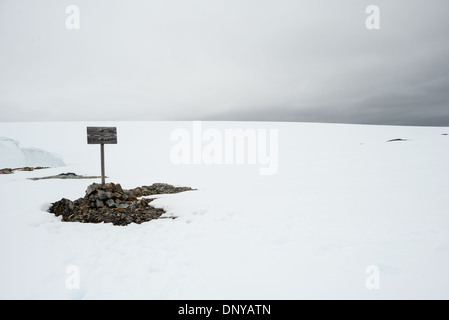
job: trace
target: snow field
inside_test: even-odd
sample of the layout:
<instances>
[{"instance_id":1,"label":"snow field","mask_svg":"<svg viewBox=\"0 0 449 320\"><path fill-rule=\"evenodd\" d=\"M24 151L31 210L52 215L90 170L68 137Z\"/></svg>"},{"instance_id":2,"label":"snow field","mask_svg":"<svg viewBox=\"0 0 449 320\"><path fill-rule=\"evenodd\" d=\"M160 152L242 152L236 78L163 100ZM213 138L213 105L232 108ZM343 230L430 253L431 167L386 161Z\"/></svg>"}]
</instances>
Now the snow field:
<instances>
[{"instance_id":1,"label":"snow field","mask_svg":"<svg viewBox=\"0 0 449 320\"><path fill-rule=\"evenodd\" d=\"M169 195L159 195L152 205L163 208L177 219L162 219L121 227L104 224L64 223L45 211L49 204L64 197L73 200L83 196L86 188L94 180L48 180L32 181L25 178L69 172L90 175L99 175L99 147L86 145L85 127L96 123L1 123L0 136L13 138L25 147L37 147L62 156L68 166L0 176L1 223L0 228L1 245L0 298L101 299L347 299L447 299L449 295L449 196L449 137L441 135L449 128L401 127L290 123L202 122L204 128L276 128L279 133L279 164L277 174L270 176L260 176L256 165L175 165L170 162L170 132L177 128L191 128L191 122L137 122L97 123L118 126L118 145L105 147L107 179L128 188L160 182L193 187L199 190ZM372 264L380 269L379 289L369 290L365 284L368 277L366 270ZM67 289L67 268L73 265L79 269L79 289ZM395 138L403 138L409 141L385 142ZM67 133L63 138L57 134L63 129Z\"/></svg>"}]
</instances>

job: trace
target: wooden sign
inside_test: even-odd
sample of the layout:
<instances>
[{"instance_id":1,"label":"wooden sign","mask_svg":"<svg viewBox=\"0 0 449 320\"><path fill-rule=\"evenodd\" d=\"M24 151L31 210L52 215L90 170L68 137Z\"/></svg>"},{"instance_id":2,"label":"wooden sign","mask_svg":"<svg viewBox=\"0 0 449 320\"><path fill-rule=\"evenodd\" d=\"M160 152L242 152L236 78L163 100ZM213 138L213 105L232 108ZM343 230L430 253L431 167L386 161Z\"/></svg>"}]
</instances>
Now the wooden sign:
<instances>
[{"instance_id":1,"label":"wooden sign","mask_svg":"<svg viewBox=\"0 0 449 320\"><path fill-rule=\"evenodd\" d=\"M90 144L117 144L117 131L116 127L87 127L87 143Z\"/></svg>"},{"instance_id":2,"label":"wooden sign","mask_svg":"<svg viewBox=\"0 0 449 320\"><path fill-rule=\"evenodd\" d=\"M117 131L116 127L87 127L87 144L100 144L101 158L101 167L102 185L106 184L105 183L105 175L104 152L104 144L117 144Z\"/></svg>"}]
</instances>

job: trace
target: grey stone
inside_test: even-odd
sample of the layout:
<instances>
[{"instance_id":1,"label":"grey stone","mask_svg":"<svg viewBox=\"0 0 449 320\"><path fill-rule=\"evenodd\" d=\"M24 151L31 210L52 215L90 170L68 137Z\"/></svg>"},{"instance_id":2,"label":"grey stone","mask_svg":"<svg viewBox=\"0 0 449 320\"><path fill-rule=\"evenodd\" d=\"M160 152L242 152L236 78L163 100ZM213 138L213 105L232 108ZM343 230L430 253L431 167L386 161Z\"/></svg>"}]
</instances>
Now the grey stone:
<instances>
[{"instance_id":1,"label":"grey stone","mask_svg":"<svg viewBox=\"0 0 449 320\"><path fill-rule=\"evenodd\" d=\"M117 208L121 208L125 209L129 207L131 205L124 203L116 203L115 206Z\"/></svg>"},{"instance_id":2,"label":"grey stone","mask_svg":"<svg viewBox=\"0 0 449 320\"><path fill-rule=\"evenodd\" d=\"M101 188L101 184L94 183L90 185L89 185L86 190L86 197L87 197L93 193L95 191Z\"/></svg>"},{"instance_id":3,"label":"grey stone","mask_svg":"<svg viewBox=\"0 0 449 320\"><path fill-rule=\"evenodd\" d=\"M98 190L96 197L101 200L105 200L109 199L107 192L102 190Z\"/></svg>"}]
</instances>

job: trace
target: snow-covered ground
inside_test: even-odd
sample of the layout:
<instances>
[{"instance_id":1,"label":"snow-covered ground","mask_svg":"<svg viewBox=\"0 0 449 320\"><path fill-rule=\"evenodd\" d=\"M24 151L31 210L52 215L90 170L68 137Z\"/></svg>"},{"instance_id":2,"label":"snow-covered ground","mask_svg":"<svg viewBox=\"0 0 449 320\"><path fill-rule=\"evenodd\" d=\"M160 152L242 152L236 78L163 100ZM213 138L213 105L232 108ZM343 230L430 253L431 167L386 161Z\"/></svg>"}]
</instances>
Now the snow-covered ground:
<instances>
[{"instance_id":1,"label":"snow-covered ground","mask_svg":"<svg viewBox=\"0 0 449 320\"><path fill-rule=\"evenodd\" d=\"M260 164L175 164L171 153L177 142L170 139L179 128L194 134L195 122L119 122L101 123L61 122L57 123L0 123L0 135L19 142L21 148L37 148L62 157L67 166L0 176L0 298L59 299L419 299L449 299L449 135L449 128L400 127L301 123L201 122L202 130L225 133L226 129L277 130L277 171L271 175L259 175ZM64 222L46 211L50 203L65 197L73 200L83 196L87 186L96 180L44 180L32 181L27 178L70 172L85 175L100 175L100 146L86 144L86 126L118 126L118 144L105 146L107 179L128 188L160 182L192 187L199 190L160 196L151 204L162 208L177 219L163 219L121 227L108 224L85 224ZM9 148L1 148L0 158L15 159ZM386 142L397 137L408 141Z\"/></svg>"}]
</instances>

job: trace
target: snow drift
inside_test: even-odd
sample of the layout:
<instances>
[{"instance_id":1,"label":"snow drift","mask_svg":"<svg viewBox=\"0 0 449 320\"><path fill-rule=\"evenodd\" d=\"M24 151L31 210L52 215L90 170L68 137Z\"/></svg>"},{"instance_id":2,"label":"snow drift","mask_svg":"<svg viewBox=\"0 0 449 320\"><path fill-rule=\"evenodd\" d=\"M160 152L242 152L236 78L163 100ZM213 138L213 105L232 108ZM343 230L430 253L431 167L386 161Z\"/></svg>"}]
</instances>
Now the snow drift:
<instances>
[{"instance_id":1,"label":"snow drift","mask_svg":"<svg viewBox=\"0 0 449 320\"><path fill-rule=\"evenodd\" d=\"M55 167L65 166L62 157L38 148L19 148L19 142L6 137L0 137L0 168L36 167L38 166Z\"/></svg>"}]
</instances>

